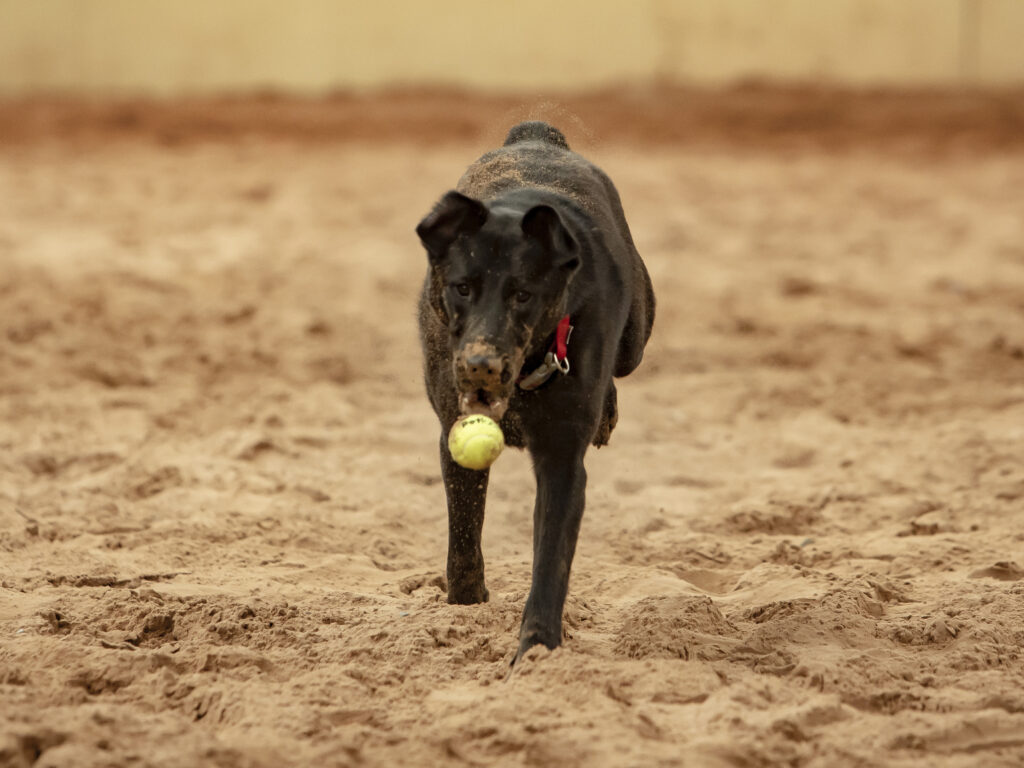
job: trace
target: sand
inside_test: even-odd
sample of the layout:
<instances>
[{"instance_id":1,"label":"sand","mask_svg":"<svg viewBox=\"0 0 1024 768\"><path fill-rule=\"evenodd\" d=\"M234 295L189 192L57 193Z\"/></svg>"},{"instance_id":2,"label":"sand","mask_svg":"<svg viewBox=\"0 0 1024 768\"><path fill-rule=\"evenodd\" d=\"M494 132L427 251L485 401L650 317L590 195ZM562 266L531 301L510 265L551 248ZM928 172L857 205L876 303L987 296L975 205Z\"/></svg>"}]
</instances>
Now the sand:
<instances>
[{"instance_id":1,"label":"sand","mask_svg":"<svg viewBox=\"0 0 1024 768\"><path fill-rule=\"evenodd\" d=\"M9 103L0 122L0 622L0 765L5 766L803 766L1015 766L1024 763L1024 161L1019 99L926 95L929 113L892 96L798 97L757 91L740 107L705 93L691 103L593 96L570 107L439 96L148 105ZM511 118L535 111L560 117L571 140L614 177L660 300L655 332L642 368L619 385L620 421L609 447L588 454L590 486L560 650L534 649L509 678L520 613L529 584L533 481L527 456L509 451L493 469L484 542L490 603L451 607L444 602L445 510L437 463L437 425L423 393L413 307L426 262L412 227L473 159L498 141ZM648 137L620 118L631 110L653 126ZM353 125L387 126L377 137Z\"/></svg>"}]
</instances>

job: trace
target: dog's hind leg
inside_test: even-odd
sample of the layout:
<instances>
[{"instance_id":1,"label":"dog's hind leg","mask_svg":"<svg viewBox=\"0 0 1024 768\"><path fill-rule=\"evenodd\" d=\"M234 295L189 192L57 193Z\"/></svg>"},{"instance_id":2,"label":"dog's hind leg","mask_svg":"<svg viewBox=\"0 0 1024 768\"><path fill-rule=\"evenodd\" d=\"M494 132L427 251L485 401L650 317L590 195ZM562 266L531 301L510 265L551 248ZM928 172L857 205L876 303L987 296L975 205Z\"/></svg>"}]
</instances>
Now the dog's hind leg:
<instances>
[{"instance_id":1,"label":"dog's hind leg","mask_svg":"<svg viewBox=\"0 0 1024 768\"><path fill-rule=\"evenodd\" d=\"M612 433L618 421L617 400L617 391L613 382L611 383L605 397L603 413L601 420L592 442L593 446L600 447L608 444Z\"/></svg>"},{"instance_id":2,"label":"dog's hind leg","mask_svg":"<svg viewBox=\"0 0 1024 768\"><path fill-rule=\"evenodd\" d=\"M441 468L447 499L449 523L449 542L447 564L448 603L470 604L488 601L488 593L485 584L481 539L489 474L488 470L476 471L463 468L452 459L447 446L447 434L442 434L440 445Z\"/></svg>"},{"instance_id":3,"label":"dog's hind leg","mask_svg":"<svg viewBox=\"0 0 1024 768\"><path fill-rule=\"evenodd\" d=\"M638 255L634 263L635 286L627 321L618 345L614 374L617 378L626 376L638 367L642 359L645 347L650 337L654 321L656 301L649 275Z\"/></svg>"},{"instance_id":4,"label":"dog's hind leg","mask_svg":"<svg viewBox=\"0 0 1024 768\"><path fill-rule=\"evenodd\" d=\"M541 644L553 649L561 643L562 612L567 593L569 577L584 508L586 479L583 459L587 446L587 439L567 429L567 433L551 435L542 444L531 446L537 482L537 493L534 515L534 557L531 589L525 605L520 632L520 644L515 662L533 645Z\"/></svg>"}]
</instances>

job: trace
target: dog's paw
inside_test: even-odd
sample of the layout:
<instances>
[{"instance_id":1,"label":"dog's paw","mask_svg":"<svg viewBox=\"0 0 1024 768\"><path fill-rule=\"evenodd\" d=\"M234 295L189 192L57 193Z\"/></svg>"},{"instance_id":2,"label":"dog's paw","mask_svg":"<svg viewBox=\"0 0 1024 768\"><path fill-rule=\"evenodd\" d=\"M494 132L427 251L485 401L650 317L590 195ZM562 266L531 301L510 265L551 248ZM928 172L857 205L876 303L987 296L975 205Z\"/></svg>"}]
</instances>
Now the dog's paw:
<instances>
[{"instance_id":1,"label":"dog's paw","mask_svg":"<svg viewBox=\"0 0 1024 768\"><path fill-rule=\"evenodd\" d=\"M535 656L544 649L553 650L559 646L561 638L557 640L552 640L547 636L551 633L546 633L541 630L534 630L527 632L523 632L520 637L520 644L517 652L510 665L515 667L531 650L538 648L542 650L534 653L530 656Z\"/></svg>"},{"instance_id":2,"label":"dog's paw","mask_svg":"<svg viewBox=\"0 0 1024 768\"><path fill-rule=\"evenodd\" d=\"M487 602L489 599L489 592L482 581L470 583L460 583L450 582L448 590L448 603L455 604L469 605Z\"/></svg>"}]
</instances>

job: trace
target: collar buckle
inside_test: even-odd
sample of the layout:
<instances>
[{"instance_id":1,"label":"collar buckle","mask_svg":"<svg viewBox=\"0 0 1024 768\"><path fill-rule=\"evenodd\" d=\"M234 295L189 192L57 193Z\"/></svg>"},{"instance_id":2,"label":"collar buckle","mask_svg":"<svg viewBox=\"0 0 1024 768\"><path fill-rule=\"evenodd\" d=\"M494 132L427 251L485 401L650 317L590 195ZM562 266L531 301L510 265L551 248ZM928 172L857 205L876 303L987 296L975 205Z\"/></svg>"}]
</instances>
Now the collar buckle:
<instances>
[{"instance_id":1,"label":"collar buckle","mask_svg":"<svg viewBox=\"0 0 1024 768\"><path fill-rule=\"evenodd\" d=\"M570 365L567 355L567 345L574 326L569 324L570 318L566 314L559 323L556 332L556 337L545 357L543 363L536 369L519 380L518 384L519 388L527 391L536 389L547 381L554 373L559 372L566 376L570 370Z\"/></svg>"}]
</instances>

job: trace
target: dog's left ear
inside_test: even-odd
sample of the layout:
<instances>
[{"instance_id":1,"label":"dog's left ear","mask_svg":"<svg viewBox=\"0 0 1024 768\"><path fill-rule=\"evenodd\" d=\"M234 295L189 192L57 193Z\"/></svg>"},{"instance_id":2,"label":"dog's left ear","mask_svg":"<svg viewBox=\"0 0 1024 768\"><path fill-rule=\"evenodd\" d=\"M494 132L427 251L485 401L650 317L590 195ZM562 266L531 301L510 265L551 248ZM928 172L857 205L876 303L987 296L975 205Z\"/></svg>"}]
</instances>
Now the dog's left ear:
<instances>
[{"instance_id":1,"label":"dog's left ear","mask_svg":"<svg viewBox=\"0 0 1024 768\"><path fill-rule=\"evenodd\" d=\"M578 243L565 226L557 211L549 205L538 205L527 211L523 218L521 226L525 235L539 242L552 259L555 265L569 272L575 271L580 263Z\"/></svg>"},{"instance_id":2,"label":"dog's left ear","mask_svg":"<svg viewBox=\"0 0 1024 768\"><path fill-rule=\"evenodd\" d=\"M418 224L416 231L427 250L431 262L435 263L442 259L450 246L462 234L474 234L482 228L488 216L487 208L479 201L453 190L445 194L430 213Z\"/></svg>"}]
</instances>

